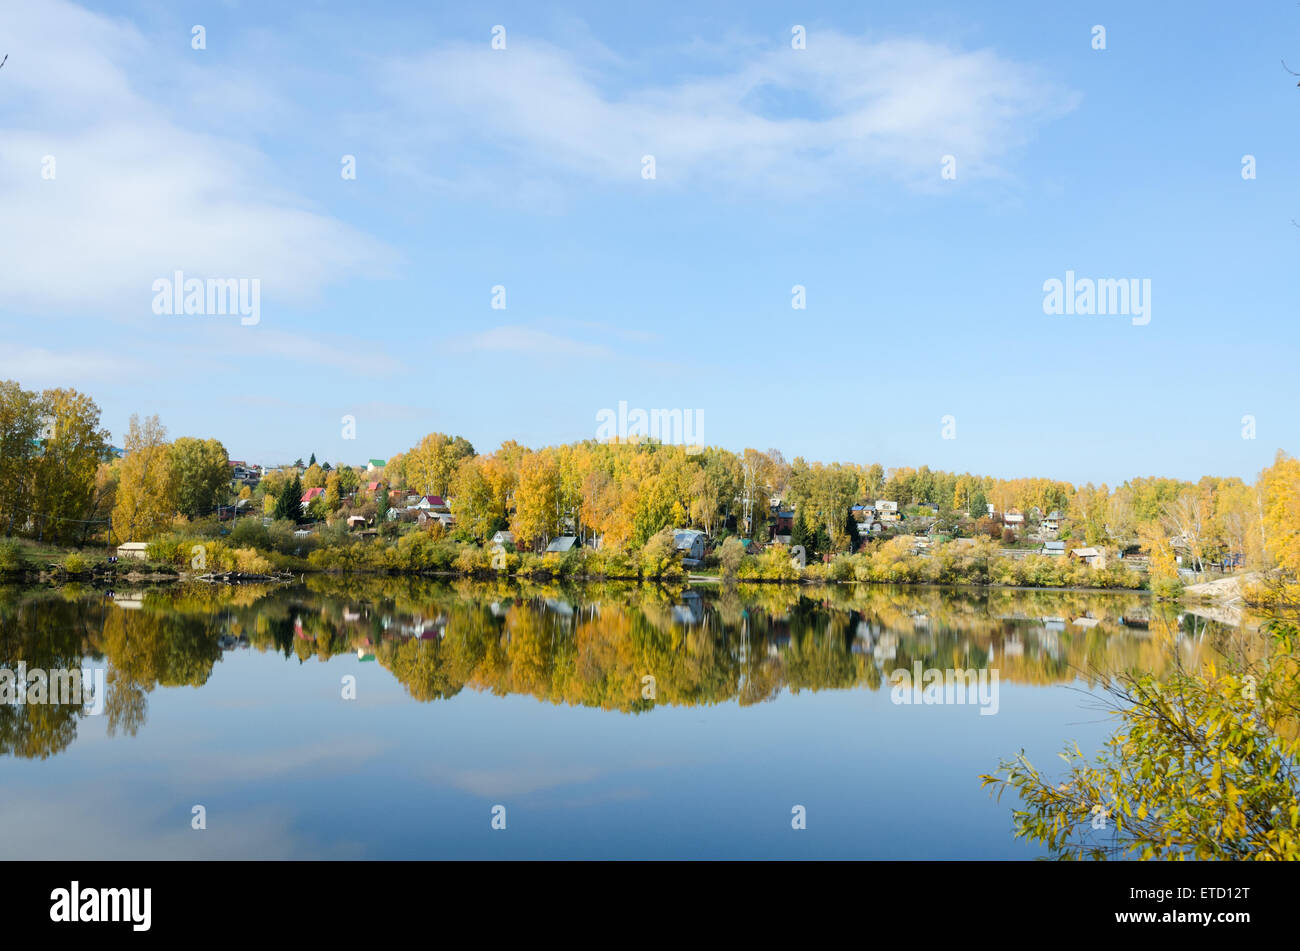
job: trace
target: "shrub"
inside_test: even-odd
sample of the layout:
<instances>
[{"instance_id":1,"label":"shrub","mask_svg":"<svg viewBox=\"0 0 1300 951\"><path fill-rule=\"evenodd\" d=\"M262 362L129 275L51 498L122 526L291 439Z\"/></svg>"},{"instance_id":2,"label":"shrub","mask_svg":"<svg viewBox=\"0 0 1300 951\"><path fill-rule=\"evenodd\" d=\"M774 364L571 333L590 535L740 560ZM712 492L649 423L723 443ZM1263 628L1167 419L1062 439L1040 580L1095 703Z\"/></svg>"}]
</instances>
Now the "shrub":
<instances>
[{"instance_id":1,"label":"shrub","mask_svg":"<svg viewBox=\"0 0 1300 951\"><path fill-rule=\"evenodd\" d=\"M493 570L491 562L491 553L484 549L472 547L465 547L455 556L454 569L464 574L472 574L487 573Z\"/></svg>"},{"instance_id":2,"label":"shrub","mask_svg":"<svg viewBox=\"0 0 1300 951\"><path fill-rule=\"evenodd\" d=\"M625 553L617 550L604 549L590 552L587 557L586 572L593 577L624 578L637 577L637 567L632 558Z\"/></svg>"},{"instance_id":3,"label":"shrub","mask_svg":"<svg viewBox=\"0 0 1300 951\"><path fill-rule=\"evenodd\" d=\"M744 579L780 581L785 580L798 580L802 571L795 563L790 553L790 549L781 544L774 544L769 546L760 554L743 562L737 576Z\"/></svg>"},{"instance_id":4,"label":"shrub","mask_svg":"<svg viewBox=\"0 0 1300 951\"><path fill-rule=\"evenodd\" d=\"M241 518L236 520L230 535L230 540L232 544L242 548L249 547L260 549L267 549L271 547L271 536L267 528L257 518Z\"/></svg>"},{"instance_id":5,"label":"shrub","mask_svg":"<svg viewBox=\"0 0 1300 951\"><path fill-rule=\"evenodd\" d=\"M675 542L675 534L671 528L665 528L650 538L642 548L640 562L642 574L648 578L681 577L684 573L678 557Z\"/></svg>"},{"instance_id":6,"label":"shrub","mask_svg":"<svg viewBox=\"0 0 1300 951\"><path fill-rule=\"evenodd\" d=\"M854 565L851 556L841 556L832 560L828 568L827 573L830 579L839 582L854 580Z\"/></svg>"},{"instance_id":7,"label":"shrub","mask_svg":"<svg viewBox=\"0 0 1300 951\"><path fill-rule=\"evenodd\" d=\"M14 541L0 540L0 573L16 572L22 569L24 565L21 547Z\"/></svg>"},{"instance_id":8,"label":"shrub","mask_svg":"<svg viewBox=\"0 0 1300 951\"><path fill-rule=\"evenodd\" d=\"M230 553L234 564L234 570L245 573L254 574L269 574L273 569L272 563L252 547L232 549Z\"/></svg>"},{"instance_id":9,"label":"shrub","mask_svg":"<svg viewBox=\"0 0 1300 951\"><path fill-rule=\"evenodd\" d=\"M733 536L726 539L723 543L719 552L718 557L720 571L723 577L729 579L735 579L738 575L740 568L745 556L745 547L739 538Z\"/></svg>"},{"instance_id":10,"label":"shrub","mask_svg":"<svg viewBox=\"0 0 1300 951\"><path fill-rule=\"evenodd\" d=\"M87 559L82 555L78 553L71 553L64 559L63 566L65 571L70 575L81 575L87 573L89 569L89 564Z\"/></svg>"}]
</instances>

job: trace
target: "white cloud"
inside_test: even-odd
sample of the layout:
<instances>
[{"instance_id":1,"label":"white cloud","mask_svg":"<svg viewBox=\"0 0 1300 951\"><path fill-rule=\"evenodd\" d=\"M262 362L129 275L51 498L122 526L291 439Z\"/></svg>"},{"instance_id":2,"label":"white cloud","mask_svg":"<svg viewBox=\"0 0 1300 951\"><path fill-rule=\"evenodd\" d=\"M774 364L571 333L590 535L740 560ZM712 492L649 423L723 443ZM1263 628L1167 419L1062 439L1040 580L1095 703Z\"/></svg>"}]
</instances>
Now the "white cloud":
<instances>
[{"instance_id":1,"label":"white cloud","mask_svg":"<svg viewBox=\"0 0 1300 951\"><path fill-rule=\"evenodd\" d=\"M29 313L149 319L152 281L179 269L194 277L244 277L261 279L263 301L314 301L325 286L358 274L380 274L392 253L384 245L273 185L278 173L259 150L206 131L202 109L175 116L135 92L127 64L166 59L132 27L58 0L0 6L0 34L12 55L0 78L0 109L10 113L0 153L0 308ZM55 180L41 179L42 161L47 154L55 159Z\"/></svg>"},{"instance_id":2,"label":"white cloud","mask_svg":"<svg viewBox=\"0 0 1300 951\"><path fill-rule=\"evenodd\" d=\"M388 63L381 83L406 120L397 123L401 133L478 146L456 176L482 184L482 164L494 155L519 178L523 169L557 171L599 181L641 184L641 156L654 154L659 181L798 191L847 186L870 176L921 184L938 181L941 156L956 155L963 178L1001 175L1000 162L1042 122L1072 109L1077 99L1031 69L988 50L965 51L921 40L869 40L819 30L809 37L809 49L742 50L746 61L730 71L679 82L628 88L607 57L585 62L547 43L512 33L508 51L493 51L486 44L445 46L419 57ZM446 152L439 151L440 176L453 182ZM410 154L401 154L394 164L415 163Z\"/></svg>"}]
</instances>

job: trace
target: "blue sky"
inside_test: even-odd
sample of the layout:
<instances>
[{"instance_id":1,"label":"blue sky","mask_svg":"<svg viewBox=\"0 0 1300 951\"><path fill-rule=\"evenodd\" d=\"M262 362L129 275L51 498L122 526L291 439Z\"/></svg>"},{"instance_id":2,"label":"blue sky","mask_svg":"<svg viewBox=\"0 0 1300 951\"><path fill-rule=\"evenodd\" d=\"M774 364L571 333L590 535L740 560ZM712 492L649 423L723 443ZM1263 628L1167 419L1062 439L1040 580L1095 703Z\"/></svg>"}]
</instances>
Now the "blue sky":
<instances>
[{"instance_id":1,"label":"blue sky","mask_svg":"<svg viewBox=\"0 0 1300 951\"><path fill-rule=\"evenodd\" d=\"M0 7L0 246L0 375L33 387L71 385L95 395L118 441L132 412L159 413L173 435L218 436L234 457L271 463L309 456L352 462L405 450L430 430L464 434L482 452L509 438L536 445L594 437L598 411L619 406L702 410L707 443L780 449L788 456L1114 483L1139 474L1253 476L1278 450L1300 447L1294 285L1300 248L1296 85L1279 60L1300 69L1300 5L964 4L653 4L390 5L132 2L84 5L43 0ZM1043 283L1070 270L1082 277L1150 279L1152 320L1043 314ZM192 277L260 279L260 319L154 315L152 282L179 270ZM956 157L957 179L940 178L942 156ZM793 285L806 287L807 309L791 309ZM356 180L340 176L342 156L356 156ZM791 49L793 25L806 27L806 50ZM1242 156L1255 155L1257 179L1242 179ZM1106 50L1092 49L1093 25L1106 27ZM506 27L506 49L489 47L495 25ZM205 27L206 49L191 49L193 25ZM343 439L342 416L356 417L356 440ZM493 286L506 287L506 309L491 308ZM656 178L641 177L644 154L655 155ZM956 439L941 438L946 415L956 417ZM1255 417L1256 439L1241 438L1245 415Z\"/></svg>"}]
</instances>

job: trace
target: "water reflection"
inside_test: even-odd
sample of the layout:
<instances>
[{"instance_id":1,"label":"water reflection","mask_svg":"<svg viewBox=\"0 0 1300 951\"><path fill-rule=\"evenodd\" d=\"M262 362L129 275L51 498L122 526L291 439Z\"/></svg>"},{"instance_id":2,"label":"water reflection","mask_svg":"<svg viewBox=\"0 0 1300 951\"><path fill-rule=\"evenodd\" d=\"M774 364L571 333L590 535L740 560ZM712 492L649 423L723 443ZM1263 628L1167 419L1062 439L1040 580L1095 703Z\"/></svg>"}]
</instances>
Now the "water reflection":
<instances>
[{"instance_id":1,"label":"water reflection","mask_svg":"<svg viewBox=\"0 0 1300 951\"><path fill-rule=\"evenodd\" d=\"M108 667L105 714L108 734L134 735L147 723L149 695L158 687L203 687L226 652L277 653L305 664L348 654L386 669L415 701L434 702L473 690L639 715L660 706L753 705L787 692L883 688L892 670L912 668L997 668L1001 682L1040 685L1096 681L1124 668L1164 673L1172 663L1192 661L1205 650L1224 651L1251 627L1155 604L1140 594L840 586L817 589L756 585L714 591L611 585L575 589L412 579L309 577L302 586L187 586L112 593L73 586L58 589L0 590L0 668L68 668L97 663ZM75 739L84 704L0 704L0 753L23 758L45 758L66 750Z\"/></svg>"}]
</instances>

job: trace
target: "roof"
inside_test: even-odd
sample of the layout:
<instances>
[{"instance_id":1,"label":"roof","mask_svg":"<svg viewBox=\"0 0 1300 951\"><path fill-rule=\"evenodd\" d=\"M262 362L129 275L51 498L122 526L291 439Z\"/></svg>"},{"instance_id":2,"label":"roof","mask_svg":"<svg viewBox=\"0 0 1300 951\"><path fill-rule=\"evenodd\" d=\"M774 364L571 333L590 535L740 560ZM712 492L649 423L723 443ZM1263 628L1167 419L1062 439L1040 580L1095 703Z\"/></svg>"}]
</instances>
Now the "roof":
<instances>
[{"instance_id":1,"label":"roof","mask_svg":"<svg viewBox=\"0 0 1300 951\"><path fill-rule=\"evenodd\" d=\"M1086 547L1072 550L1071 554L1081 557L1095 557L1101 554L1100 550L1095 547Z\"/></svg>"},{"instance_id":2,"label":"roof","mask_svg":"<svg viewBox=\"0 0 1300 951\"><path fill-rule=\"evenodd\" d=\"M697 538L703 537L705 533L701 531L692 529L679 529L674 531L674 536L675 548L679 549L688 549L693 546Z\"/></svg>"},{"instance_id":3,"label":"roof","mask_svg":"<svg viewBox=\"0 0 1300 951\"><path fill-rule=\"evenodd\" d=\"M546 549L547 552L566 552L572 550L577 544L578 540L576 536L561 536L554 539L549 543Z\"/></svg>"},{"instance_id":4,"label":"roof","mask_svg":"<svg viewBox=\"0 0 1300 951\"><path fill-rule=\"evenodd\" d=\"M148 543L142 542L126 542L117 546L118 550L140 551L146 549Z\"/></svg>"},{"instance_id":5,"label":"roof","mask_svg":"<svg viewBox=\"0 0 1300 951\"><path fill-rule=\"evenodd\" d=\"M369 459L369 464L378 468L383 468L386 464L386 460L380 459Z\"/></svg>"},{"instance_id":6,"label":"roof","mask_svg":"<svg viewBox=\"0 0 1300 951\"><path fill-rule=\"evenodd\" d=\"M1045 517L1048 519L1052 519L1059 520L1064 517L1059 510L1053 510L1050 514Z\"/></svg>"},{"instance_id":7,"label":"roof","mask_svg":"<svg viewBox=\"0 0 1300 951\"><path fill-rule=\"evenodd\" d=\"M325 489L320 487L316 487L307 490L303 495L301 500L304 505L325 494Z\"/></svg>"},{"instance_id":8,"label":"roof","mask_svg":"<svg viewBox=\"0 0 1300 951\"><path fill-rule=\"evenodd\" d=\"M1055 551L1064 551L1065 547L1065 541L1047 541L1044 546L1044 550Z\"/></svg>"},{"instance_id":9,"label":"roof","mask_svg":"<svg viewBox=\"0 0 1300 951\"><path fill-rule=\"evenodd\" d=\"M382 482L378 481L372 481L367 483L367 491L374 492L378 490L379 486L383 484Z\"/></svg>"}]
</instances>

